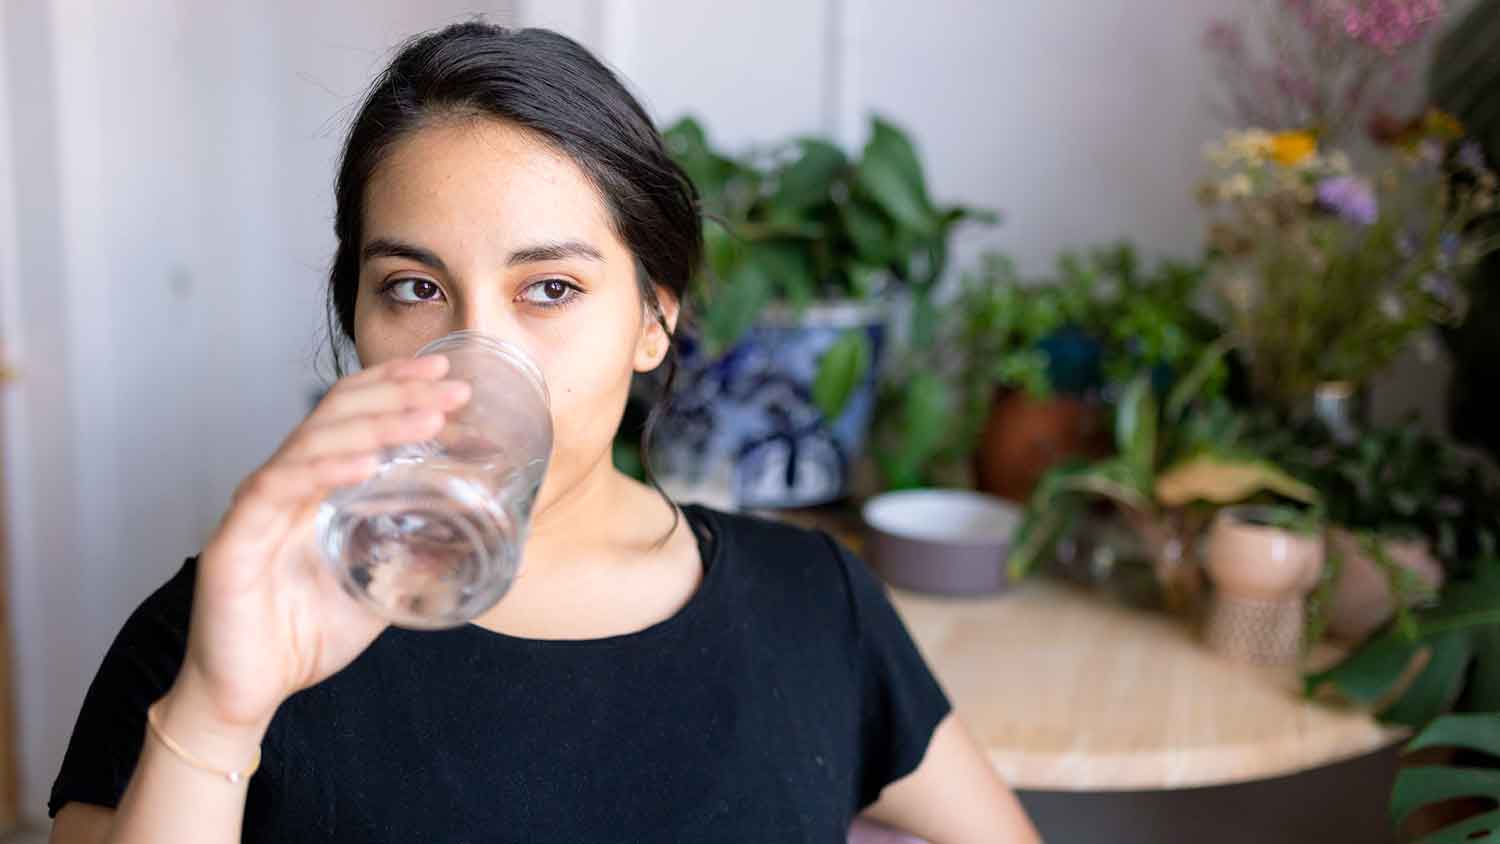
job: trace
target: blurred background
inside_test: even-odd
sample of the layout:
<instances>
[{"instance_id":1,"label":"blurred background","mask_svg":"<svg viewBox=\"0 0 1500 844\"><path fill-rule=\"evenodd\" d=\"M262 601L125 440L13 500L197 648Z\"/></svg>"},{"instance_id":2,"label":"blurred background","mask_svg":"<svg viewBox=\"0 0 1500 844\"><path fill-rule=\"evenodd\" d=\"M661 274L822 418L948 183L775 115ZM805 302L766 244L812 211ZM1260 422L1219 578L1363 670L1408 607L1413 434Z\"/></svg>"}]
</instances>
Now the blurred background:
<instances>
[{"instance_id":1,"label":"blurred background","mask_svg":"<svg viewBox=\"0 0 1500 844\"><path fill-rule=\"evenodd\" d=\"M3 462L11 697L9 791L22 818L39 820L86 685L127 613L201 545L241 477L265 459L328 382L323 286L332 248L332 183L341 135L367 84L405 36L482 13L490 22L556 28L587 45L623 76L698 175L722 159L746 168L807 137L868 161L877 115L919 159L922 200L975 211L961 225L943 226L944 255L931 280L935 301L952 301L966 275L1023 289L1068 282L1057 256L1125 241L1142 267L1168 258L1200 268L1212 216L1204 207L1205 144L1233 144L1224 131L1251 128L1225 91L1226 21L1253 45L1266 20L1289 17L1300 4L1238 0L1108 0L1046 3L874 0L767 0L755 3L624 0L331 0L229 4L176 0L8 0L0 5L0 340L4 367ZM1450 350L1426 322L1393 342L1391 358L1358 379L1360 425L1404 424L1446 436L1450 424ZM1432 98L1428 65L1443 28L1490 3L1463 0L1437 5L1443 19L1400 50L1401 71L1379 77L1378 106L1393 119L1419 113ZM928 472L937 452L919 453L865 486L876 488L952 483ZM820 372L819 407L838 418L858 388ZM1127 380L1106 375L1081 389L1110 414ZM736 341L735 318L705 303L727 337L702 339L715 354ZM877 258L854 269L900 276L892 261ZM874 395L867 412L912 421ZM1493 117L1500 109L1492 86L1475 95ZM680 470L687 491L713 472ZM776 508L744 487L728 497ZM1015 367L995 382L1028 385ZM854 477L827 499L847 500ZM1035 477L1010 498L1026 503ZM825 503L791 496L787 506Z\"/></svg>"}]
</instances>

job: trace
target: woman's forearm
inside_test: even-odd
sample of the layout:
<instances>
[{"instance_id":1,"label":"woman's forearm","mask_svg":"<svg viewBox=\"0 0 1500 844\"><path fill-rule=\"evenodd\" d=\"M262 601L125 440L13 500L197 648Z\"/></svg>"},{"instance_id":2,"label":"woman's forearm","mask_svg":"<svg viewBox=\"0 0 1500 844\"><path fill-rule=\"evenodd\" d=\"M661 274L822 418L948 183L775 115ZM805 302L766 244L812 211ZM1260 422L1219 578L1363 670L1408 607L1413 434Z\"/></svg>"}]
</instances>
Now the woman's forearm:
<instances>
[{"instance_id":1,"label":"woman's forearm","mask_svg":"<svg viewBox=\"0 0 1500 844\"><path fill-rule=\"evenodd\" d=\"M174 750L148 729L135 772L117 808L107 841L111 844L232 844L240 843L248 780L233 782L223 774L202 769ZM226 772L246 769L256 757L267 725L229 725L218 719L195 693L191 682L180 683L154 706L160 730L195 760Z\"/></svg>"}]
</instances>

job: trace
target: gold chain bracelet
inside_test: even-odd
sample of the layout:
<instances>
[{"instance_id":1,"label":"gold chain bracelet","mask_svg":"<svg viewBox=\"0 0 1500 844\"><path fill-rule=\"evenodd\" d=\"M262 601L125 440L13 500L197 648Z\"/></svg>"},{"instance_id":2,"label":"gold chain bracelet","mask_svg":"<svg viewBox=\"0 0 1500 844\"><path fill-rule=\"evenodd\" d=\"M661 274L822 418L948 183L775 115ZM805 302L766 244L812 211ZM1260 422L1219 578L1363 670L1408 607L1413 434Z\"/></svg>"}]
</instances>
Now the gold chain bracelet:
<instances>
[{"instance_id":1,"label":"gold chain bracelet","mask_svg":"<svg viewBox=\"0 0 1500 844\"><path fill-rule=\"evenodd\" d=\"M157 720L156 703L147 708L147 721L150 732L170 751L191 766L223 778L232 784L238 784L248 779L258 769L261 759L260 750L257 746L254 757L248 768L242 771L224 771L194 756L164 732Z\"/></svg>"}]
</instances>

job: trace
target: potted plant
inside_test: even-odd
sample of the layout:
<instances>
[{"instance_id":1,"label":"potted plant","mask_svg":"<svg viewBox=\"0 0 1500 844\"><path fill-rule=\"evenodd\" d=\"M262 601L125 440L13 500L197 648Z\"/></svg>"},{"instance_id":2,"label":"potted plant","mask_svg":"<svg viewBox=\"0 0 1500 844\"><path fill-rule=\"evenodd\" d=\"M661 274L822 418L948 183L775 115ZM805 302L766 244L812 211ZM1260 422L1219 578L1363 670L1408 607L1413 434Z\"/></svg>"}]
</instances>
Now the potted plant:
<instances>
[{"instance_id":1,"label":"potted plant","mask_svg":"<svg viewBox=\"0 0 1500 844\"><path fill-rule=\"evenodd\" d=\"M1263 497L1315 507L1318 493L1264 458L1247 440L1249 421L1222 397L1224 344L1216 344L1204 352L1192 368L1179 378L1163 401L1158 399L1148 373L1138 376L1126 389L1114 413L1114 436L1118 454L1098 461L1069 464L1049 470L1033 493L1007 563L1012 578L1023 578L1051 553L1053 546L1091 501L1108 500L1138 533L1151 554L1157 579L1169 607L1181 610L1195 606L1201 578L1196 545L1219 507Z\"/></svg>"},{"instance_id":2,"label":"potted plant","mask_svg":"<svg viewBox=\"0 0 1500 844\"><path fill-rule=\"evenodd\" d=\"M1414 424L1362 431L1354 442L1341 442L1318 423L1281 429L1265 443L1284 467L1322 491L1330 523L1329 550L1330 577L1323 595L1325 632L1344 641L1360 641L1406 607L1431 599L1446 577L1443 562L1481 553L1483 522L1494 493L1480 466L1462 458L1448 442L1424 433Z\"/></svg>"},{"instance_id":3,"label":"potted plant","mask_svg":"<svg viewBox=\"0 0 1500 844\"><path fill-rule=\"evenodd\" d=\"M1495 768L1500 732L1500 559L1486 557L1461 568L1467 573L1448 582L1436 607L1418 610L1408 624L1392 624L1334 667L1306 677L1306 694L1332 697L1374 710L1383 721L1421 732L1407 747L1408 752L1438 748L1479 751L1469 757L1449 753L1441 763L1404 767L1397 777L1390 808L1393 825L1400 827L1423 807L1464 798L1480 798L1482 802L1455 821L1448 817L1424 842L1470 841L1500 826L1500 813L1490 801L1500 792L1500 771Z\"/></svg>"},{"instance_id":4,"label":"potted plant","mask_svg":"<svg viewBox=\"0 0 1500 844\"><path fill-rule=\"evenodd\" d=\"M669 473L700 472L714 463L727 464L734 498L743 507L789 507L823 503L845 495L874 410L876 374L884 349L892 298L910 297L913 331L920 338L934 322L931 291L946 268L950 235L964 220L994 221L993 214L955 206L938 206L930 197L916 150L901 129L879 118L872 119L870 137L856 159L821 138L801 138L735 158L713 148L698 122L686 117L664 133L669 149L697 186L705 216L706 267L689 303L697 329L684 338L682 379L662 426Z\"/></svg>"},{"instance_id":5,"label":"potted plant","mask_svg":"<svg viewBox=\"0 0 1500 844\"><path fill-rule=\"evenodd\" d=\"M1216 328L1193 307L1202 273L1194 266L1165 260L1144 273L1132 247L1121 243L1082 252L1063 252L1054 278L1023 281L1008 257L994 253L984 256L978 270L967 275L951 310L958 315L940 330L943 338L931 348L917 347L889 381L880 419L890 429L877 450L886 486L899 488L929 484L939 475L956 477L955 464L973 462L974 479L982 490L1023 502L1047 468L1070 459L1100 457L1110 450L1106 396L1139 372L1148 372L1161 390L1214 338Z\"/></svg>"},{"instance_id":6,"label":"potted plant","mask_svg":"<svg viewBox=\"0 0 1500 844\"><path fill-rule=\"evenodd\" d=\"M1312 131L1234 131L1208 150L1217 174L1201 188L1201 199L1218 213L1210 229L1211 267L1225 325L1245 356L1256 397L1294 415L1316 410L1341 437L1351 439L1358 431L1353 407L1363 385L1426 331L1462 319L1468 298L1459 282L1465 269L1497 242L1480 236L1470 224L1495 202L1495 177L1468 147L1456 143L1461 127L1442 113L1430 112L1417 123L1416 134L1390 138L1395 145L1380 155L1383 165L1374 172L1361 172L1342 151L1322 151Z\"/></svg>"}]
</instances>

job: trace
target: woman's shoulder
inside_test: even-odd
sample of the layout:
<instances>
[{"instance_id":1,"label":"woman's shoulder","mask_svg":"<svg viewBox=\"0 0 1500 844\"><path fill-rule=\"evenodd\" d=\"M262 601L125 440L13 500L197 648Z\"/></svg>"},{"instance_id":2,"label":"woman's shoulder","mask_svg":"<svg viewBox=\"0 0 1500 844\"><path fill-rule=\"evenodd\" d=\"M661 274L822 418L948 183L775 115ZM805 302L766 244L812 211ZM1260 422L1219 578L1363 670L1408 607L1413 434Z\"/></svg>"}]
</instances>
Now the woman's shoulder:
<instances>
[{"instance_id":1,"label":"woman's shoulder","mask_svg":"<svg viewBox=\"0 0 1500 844\"><path fill-rule=\"evenodd\" d=\"M824 596L847 591L849 587L850 569L857 561L849 550L826 531L808 528L760 515L727 511L699 505L690 505L684 508L693 526L708 529L709 565L725 564L732 577L782 590L790 586L815 586Z\"/></svg>"},{"instance_id":2,"label":"woman's shoulder","mask_svg":"<svg viewBox=\"0 0 1500 844\"><path fill-rule=\"evenodd\" d=\"M695 526L705 526L714 535L710 538L717 545L723 545L724 551L768 562L825 562L837 560L842 548L826 531L807 528L763 515L728 511L703 505L689 504L683 508Z\"/></svg>"}]
</instances>

